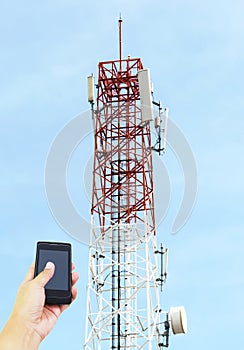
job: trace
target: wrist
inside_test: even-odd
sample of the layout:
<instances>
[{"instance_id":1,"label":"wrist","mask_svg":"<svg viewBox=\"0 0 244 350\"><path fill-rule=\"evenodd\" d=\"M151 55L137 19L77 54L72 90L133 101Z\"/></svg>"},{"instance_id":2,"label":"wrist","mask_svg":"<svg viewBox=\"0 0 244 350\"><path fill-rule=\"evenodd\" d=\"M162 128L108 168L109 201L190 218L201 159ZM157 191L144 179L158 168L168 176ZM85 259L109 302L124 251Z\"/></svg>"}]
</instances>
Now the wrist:
<instances>
[{"instance_id":1,"label":"wrist","mask_svg":"<svg viewBox=\"0 0 244 350\"><path fill-rule=\"evenodd\" d=\"M23 350L37 350L40 344L41 340L39 335L32 329L24 324L23 320L21 320L13 316L11 316L5 326L0 335L0 348L4 350L10 350L14 349Z\"/></svg>"}]
</instances>

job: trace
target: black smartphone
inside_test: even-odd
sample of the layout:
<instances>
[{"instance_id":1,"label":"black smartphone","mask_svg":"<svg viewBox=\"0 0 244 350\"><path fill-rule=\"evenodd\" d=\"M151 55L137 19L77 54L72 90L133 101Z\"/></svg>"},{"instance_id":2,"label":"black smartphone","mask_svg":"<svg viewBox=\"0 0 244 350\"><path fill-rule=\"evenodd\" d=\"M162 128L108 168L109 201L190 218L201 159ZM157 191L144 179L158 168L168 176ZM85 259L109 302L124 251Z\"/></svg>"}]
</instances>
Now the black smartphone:
<instances>
[{"instance_id":1,"label":"black smartphone","mask_svg":"<svg viewBox=\"0 0 244 350\"><path fill-rule=\"evenodd\" d=\"M71 257L71 244L67 243L49 242L37 242L36 258L35 265L35 271L34 275L37 276L45 267L47 262L53 262L55 265L55 271L53 276L49 282L45 286L45 292L46 296L45 303L53 305L66 304L70 304L72 299L71 289L72 285L71 278L72 269L71 266L72 262Z\"/></svg>"}]
</instances>

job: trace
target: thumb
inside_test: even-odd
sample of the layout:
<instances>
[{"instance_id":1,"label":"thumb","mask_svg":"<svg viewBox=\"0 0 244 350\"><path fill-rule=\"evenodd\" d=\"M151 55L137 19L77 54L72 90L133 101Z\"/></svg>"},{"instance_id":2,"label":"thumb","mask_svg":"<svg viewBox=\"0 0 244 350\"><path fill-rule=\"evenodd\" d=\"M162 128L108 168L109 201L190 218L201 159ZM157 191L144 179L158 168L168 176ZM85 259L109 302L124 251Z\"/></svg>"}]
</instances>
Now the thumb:
<instances>
[{"instance_id":1,"label":"thumb","mask_svg":"<svg viewBox=\"0 0 244 350\"><path fill-rule=\"evenodd\" d=\"M38 284L40 287L44 287L53 276L54 275L55 267L54 263L48 261L44 269L35 279L35 280Z\"/></svg>"}]
</instances>

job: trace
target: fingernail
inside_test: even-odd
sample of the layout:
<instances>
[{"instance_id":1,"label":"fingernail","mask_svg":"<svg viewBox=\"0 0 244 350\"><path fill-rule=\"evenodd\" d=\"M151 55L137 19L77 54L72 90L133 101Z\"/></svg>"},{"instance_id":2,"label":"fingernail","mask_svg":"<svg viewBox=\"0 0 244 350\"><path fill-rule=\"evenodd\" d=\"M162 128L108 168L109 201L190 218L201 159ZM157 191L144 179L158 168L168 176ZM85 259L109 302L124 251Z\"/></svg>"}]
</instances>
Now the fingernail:
<instances>
[{"instance_id":1,"label":"fingernail","mask_svg":"<svg viewBox=\"0 0 244 350\"><path fill-rule=\"evenodd\" d=\"M47 262L46 267L45 265L45 269L53 269L55 266L53 262Z\"/></svg>"}]
</instances>

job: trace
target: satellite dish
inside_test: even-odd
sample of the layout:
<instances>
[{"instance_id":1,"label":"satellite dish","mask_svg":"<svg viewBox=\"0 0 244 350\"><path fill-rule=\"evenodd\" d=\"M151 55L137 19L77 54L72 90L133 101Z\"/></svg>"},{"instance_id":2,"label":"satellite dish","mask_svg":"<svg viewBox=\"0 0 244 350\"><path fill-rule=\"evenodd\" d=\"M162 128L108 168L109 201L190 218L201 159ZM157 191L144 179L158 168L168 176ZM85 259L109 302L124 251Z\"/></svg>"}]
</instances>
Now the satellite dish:
<instances>
[{"instance_id":1,"label":"satellite dish","mask_svg":"<svg viewBox=\"0 0 244 350\"><path fill-rule=\"evenodd\" d=\"M171 327L174 335L175 334L183 334L187 333L187 318L185 308L182 306L178 307L171 307L170 309L169 316L171 323Z\"/></svg>"}]
</instances>

